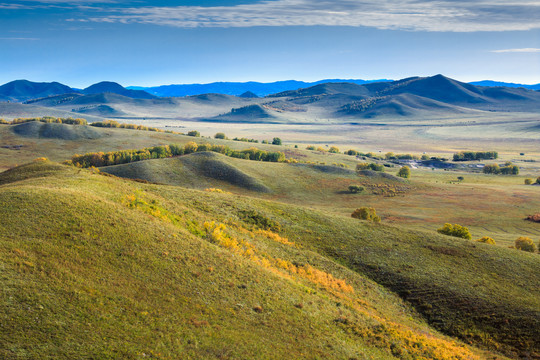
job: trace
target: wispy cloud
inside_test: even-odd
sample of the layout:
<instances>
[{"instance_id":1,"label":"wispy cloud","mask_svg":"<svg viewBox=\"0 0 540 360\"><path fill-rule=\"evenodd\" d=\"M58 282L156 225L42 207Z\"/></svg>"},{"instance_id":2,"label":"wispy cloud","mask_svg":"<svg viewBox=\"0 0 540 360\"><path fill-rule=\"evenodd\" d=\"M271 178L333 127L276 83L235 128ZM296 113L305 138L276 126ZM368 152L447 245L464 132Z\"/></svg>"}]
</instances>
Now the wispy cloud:
<instances>
[{"instance_id":1,"label":"wispy cloud","mask_svg":"<svg viewBox=\"0 0 540 360\"><path fill-rule=\"evenodd\" d=\"M507 49L497 50L493 50L490 52L497 53L540 53L540 48L518 48L514 49Z\"/></svg>"},{"instance_id":2,"label":"wispy cloud","mask_svg":"<svg viewBox=\"0 0 540 360\"><path fill-rule=\"evenodd\" d=\"M5 40L22 41L36 41L40 40L39 38L35 38L19 37L0 37L0 40Z\"/></svg>"},{"instance_id":3,"label":"wispy cloud","mask_svg":"<svg viewBox=\"0 0 540 360\"><path fill-rule=\"evenodd\" d=\"M189 28L202 27L242 27L265 26L362 26L383 29L393 29L419 31L445 31L456 32L528 30L540 28L540 3L535 0L512 1L494 0L467 1L463 0L326 0L266 0L257 3L232 6L203 7L197 6L156 7L149 6L108 9L107 13L87 19L94 22L123 23L139 23Z\"/></svg>"}]
</instances>

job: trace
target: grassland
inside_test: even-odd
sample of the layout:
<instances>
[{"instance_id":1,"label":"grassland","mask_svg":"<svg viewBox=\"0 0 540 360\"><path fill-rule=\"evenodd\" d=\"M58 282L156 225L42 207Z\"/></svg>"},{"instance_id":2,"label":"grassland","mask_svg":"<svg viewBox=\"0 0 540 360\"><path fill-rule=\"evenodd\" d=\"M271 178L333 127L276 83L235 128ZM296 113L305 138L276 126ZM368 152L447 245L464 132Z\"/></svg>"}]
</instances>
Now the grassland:
<instances>
[{"instance_id":1,"label":"grassland","mask_svg":"<svg viewBox=\"0 0 540 360\"><path fill-rule=\"evenodd\" d=\"M523 186L523 180L540 176L538 149L519 155L522 144L507 142L502 151L491 142L464 149L499 150L502 162L512 160L522 168L519 176L484 175L466 168L449 171L413 168L411 180L392 177L400 167L386 168L386 174L353 171L358 160L351 156L279 146L122 129L92 128L93 138L43 138L39 132L17 133L8 125L0 127L1 145L23 145L17 149L0 147L0 167L5 170L42 156L61 162L76 153L130 149L189 142L223 144L239 150L254 146L265 150L280 151L304 164L268 163L230 158L214 153L197 153L174 158L150 160L92 170L77 169L41 160L0 173L0 239L3 289L0 299L0 357L11 359L56 358L270 358L417 359L534 358L540 356L538 333L540 327L539 256L508 248L518 236L530 236L538 243L540 228L523 218L540 210L539 186ZM496 246L439 235L435 230L447 222L468 226L474 239L487 235L495 239ZM372 205L383 219L380 225L350 218L353 209ZM363 192L354 195L346 190L353 184L365 187ZM437 149L445 148L444 155L455 145L438 142ZM72 125L63 125L71 135ZM388 141L385 134L376 141Z\"/></svg>"},{"instance_id":2,"label":"grassland","mask_svg":"<svg viewBox=\"0 0 540 360\"><path fill-rule=\"evenodd\" d=\"M40 161L4 172L0 177L2 282L0 347L3 358L181 358L355 358L359 359L412 358L447 359L504 358L491 350L513 356L536 353L538 321L538 255L383 225L373 224L325 212L237 195L142 183L104 176L95 171L77 169ZM435 327L485 349L479 350L444 336L428 326L419 314L423 314ZM409 303L375 282L379 282L403 295Z\"/></svg>"}]
</instances>

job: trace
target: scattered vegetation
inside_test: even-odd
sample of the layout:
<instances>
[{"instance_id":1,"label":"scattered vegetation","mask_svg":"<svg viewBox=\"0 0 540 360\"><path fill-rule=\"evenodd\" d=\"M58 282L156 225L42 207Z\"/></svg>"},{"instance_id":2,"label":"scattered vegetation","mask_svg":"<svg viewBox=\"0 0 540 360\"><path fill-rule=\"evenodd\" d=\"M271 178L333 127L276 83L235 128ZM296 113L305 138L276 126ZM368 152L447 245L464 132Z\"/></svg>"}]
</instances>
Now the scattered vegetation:
<instances>
[{"instance_id":1,"label":"scattered vegetation","mask_svg":"<svg viewBox=\"0 0 540 360\"><path fill-rule=\"evenodd\" d=\"M470 240L472 237L470 233L468 228L460 225L459 224L455 224L453 225L449 223L445 223L443 227L440 228L436 231L442 234L450 236L457 237Z\"/></svg>"},{"instance_id":2,"label":"scattered vegetation","mask_svg":"<svg viewBox=\"0 0 540 360\"><path fill-rule=\"evenodd\" d=\"M329 150L327 151L330 153L340 153L340 152L339 148L335 147L336 146L331 146Z\"/></svg>"},{"instance_id":3,"label":"scattered vegetation","mask_svg":"<svg viewBox=\"0 0 540 360\"><path fill-rule=\"evenodd\" d=\"M357 209L351 214L352 219L353 218L360 219L370 221L377 223L381 222L381 218L376 214L376 210L374 208L370 207L362 207Z\"/></svg>"}]
</instances>

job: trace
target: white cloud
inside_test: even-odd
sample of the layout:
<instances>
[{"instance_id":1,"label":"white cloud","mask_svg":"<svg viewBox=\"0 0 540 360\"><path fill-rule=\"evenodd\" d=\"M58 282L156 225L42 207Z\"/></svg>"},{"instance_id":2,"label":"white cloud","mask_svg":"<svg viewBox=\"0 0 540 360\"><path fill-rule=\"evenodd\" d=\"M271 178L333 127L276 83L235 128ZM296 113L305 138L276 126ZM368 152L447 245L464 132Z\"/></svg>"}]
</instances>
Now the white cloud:
<instances>
[{"instance_id":1,"label":"white cloud","mask_svg":"<svg viewBox=\"0 0 540 360\"><path fill-rule=\"evenodd\" d=\"M420 31L449 31L454 32L530 30L540 28L540 2L531 0L516 1L488 0L467 1L463 0L328 0L266 0L257 3L232 6L203 7L197 6L155 7L138 7L107 9L111 12L89 19L95 22L141 23L189 28L200 27L242 27L265 26L361 26L378 28Z\"/></svg>"},{"instance_id":2,"label":"white cloud","mask_svg":"<svg viewBox=\"0 0 540 360\"><path fill-rule=\"evenodd\" d=\"M540 48L519 48L515 49L510 49L494 50L490 52L497 53L540 53Z\"/></svg>"}]
</instances>

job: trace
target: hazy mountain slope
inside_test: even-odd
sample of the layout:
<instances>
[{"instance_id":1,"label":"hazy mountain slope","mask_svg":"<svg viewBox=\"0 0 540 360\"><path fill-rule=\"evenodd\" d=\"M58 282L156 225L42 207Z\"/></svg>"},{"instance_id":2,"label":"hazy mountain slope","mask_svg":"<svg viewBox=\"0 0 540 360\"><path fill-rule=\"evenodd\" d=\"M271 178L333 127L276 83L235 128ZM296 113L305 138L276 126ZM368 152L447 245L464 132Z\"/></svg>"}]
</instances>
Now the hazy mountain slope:
<instances>
[{"instance_id":1,"label":"hazy mountain slope","mask_svg":"<svg viewBox=\"0 0 540 360\"><path fill-rule=\"evenodd\" d=\"M82 91L82 93L88 95L104 93L113 93L136 99L152 99L157 97L142 90L133 90L127 89L117 83L113 82L104 81L99 83L92 85Z\"/></svg>"},{"instance_id":2,"label":"hazy mountain slope","mask_svg":"<svg viewBox=\"0 0 540 360\"><path fill-rule=\"evenodd\" d=\"M470 82L469 84L475 85L477 86L496 87L523 88L529 89L532 90L540 90L540 84L528 85L516 83L501 82L488 80L484 80L482 81Z\"/></svg>"},{"instance_id":3,"label":"hazy mountain slope","mask_svg":"<svg viewBox=\"0 0 540 360\"><path fill-rule=\"evenodd\" d=\"M85 115L70 111L73 110L69 107L66 108L67 110L55 107L45 107L41 106L16 103L4 103L0 102L0 118L3 118L7 120L11 120L15 118L31 118L47 116L66 118L72 117L73 118L79 118L83 117L90 122L106 120L104 118L93 115Z\"/></svg>"},{"instance_id":4,"label":"hazy mountain slope","mask_svg":"<svg viewBox=\"0 0 540 360\"><path fill-rule=\"evenodd\" d=\"M39 162L11 170L0 175L0 216L5 219L0 225L3 270L0 315L0 353L3 358L60 358L87 357L110 358L154 357L165 358L325 358L346 359L355 358L392 359L399 358L476 359L493 358L496 354L479 351L436 333L420 321L399 298L366 278L314 252L308 242L298 246L295 241L310 241L312 236L303 230L287 240L282 234L321 220L321 231L332 226L339 241L344 233L335 230L344 226L356 236L363 234L382 237L385 247L396 232L390 228L373 225L356 220L331 217L310 210L258 201L243 197L144 184L102 176L94 172ZM268 224L265 231L258 227Z\"/></svg>"},{"instance_id":5,"label":"hazy mountain slope","mask_svg":"<svg viewBox=\"0 0 540 360\"><path fill-rule=\"evenodd\" d=\"M71 88L58 82L42 83L33 82L26 80L16 80L0 86L0 100L5 101L11 101L20 102L31 99L45 97L49 96L75 92Z\"/></svg>"},{"instance_id":6,"label":"hazy mountain slope","mask_svg":"<svg viewBox=\"0 0 540 360\"><path fill-rule=\"evenodd\" d=\"M288 81L281 81L269 83L249 82L242 83L240 82L219 82L207 84L195 84L173 85L168 85L153 87L128 87L132 89L145 90L157 96L175 97L179 97L211 93L217 93L231 95L239 95L249 91L254 93L259 96L264 96L285 91L295 90L323 83L334 82L345 82L361 84L384 81L389 80L358 80L328 79L315 82L307 82L290 80Z\"/></svg>"}]
</instances>

